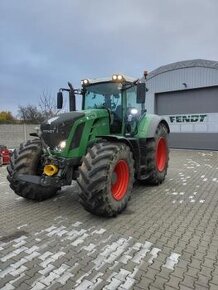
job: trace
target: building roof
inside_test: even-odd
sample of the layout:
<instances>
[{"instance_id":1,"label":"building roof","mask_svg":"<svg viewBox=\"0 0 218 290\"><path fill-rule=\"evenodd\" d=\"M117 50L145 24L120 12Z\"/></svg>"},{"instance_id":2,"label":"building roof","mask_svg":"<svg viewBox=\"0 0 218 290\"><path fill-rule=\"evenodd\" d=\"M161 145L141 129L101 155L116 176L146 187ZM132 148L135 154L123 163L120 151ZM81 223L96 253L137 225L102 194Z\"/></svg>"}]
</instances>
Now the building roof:
<instances>
[{"instance_id":1,"label":"building roof","mask_svg":"<svg viewBox=\"0 0 218 290\"><path fill-rule=\"evenodd\" d=\"M197 59L193 60L189 60L177 62L162 66L150 72L147 77L148 80L160 74L164 73L168 71L176 70L185 68L198 67L203 67L207 68L216 69L218 70L218 61L214 61L201 59Z\"/></svg>"}]
</instances>

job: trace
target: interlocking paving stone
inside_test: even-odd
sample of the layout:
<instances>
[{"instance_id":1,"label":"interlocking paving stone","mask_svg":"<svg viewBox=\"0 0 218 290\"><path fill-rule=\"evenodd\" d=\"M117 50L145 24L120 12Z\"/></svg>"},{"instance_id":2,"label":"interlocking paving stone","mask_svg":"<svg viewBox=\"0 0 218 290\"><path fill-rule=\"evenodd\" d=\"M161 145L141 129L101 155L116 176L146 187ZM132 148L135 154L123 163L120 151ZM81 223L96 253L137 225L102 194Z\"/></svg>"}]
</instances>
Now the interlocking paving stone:
<instances>
[{"instance_id":1,"label":"interlocking paving stone","mask_svg":"<svg viewBox=\"0 0 218 290\"><path fill-rule=\"evenodd\" d=\"M136 184L133 191L133 196L126 211L116 218L107 219L91 215L82 208L78 201L78 187L74 184L63 189L55 197L40 203L25 200L14 194L6 181L6 167L0 167L0 188L1 200L0 223L0 289L78 289L117 289L121 290L138 289L184 289L218 289L218 152L172 150L170 156L170 162L168 174L164 183L157 187L144 186Z\"/></svg>"}]
</instances>

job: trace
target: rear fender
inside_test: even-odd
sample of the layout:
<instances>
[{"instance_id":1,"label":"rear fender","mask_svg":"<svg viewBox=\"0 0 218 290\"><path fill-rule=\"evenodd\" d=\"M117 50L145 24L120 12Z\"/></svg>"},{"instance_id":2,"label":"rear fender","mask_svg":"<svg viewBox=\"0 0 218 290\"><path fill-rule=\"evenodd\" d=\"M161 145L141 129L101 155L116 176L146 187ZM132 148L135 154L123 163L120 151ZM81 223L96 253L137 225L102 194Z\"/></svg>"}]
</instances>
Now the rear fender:
<instances>
[{"instance_id":1,"label":"rear fender","mask_svg":"<svg viewBox=\"0 0 218 290\"><path fill-rule=\"evenodd\" d=\"M160 123L166 126L168 132L169 134L170 130L169 126L167 122L163 117L157 115L147 114L149 115L145 115L140 121L138 127L138 131L136 135L137 138L152 138L155 136L156 130Z\"/></svg>"}]
</instances>

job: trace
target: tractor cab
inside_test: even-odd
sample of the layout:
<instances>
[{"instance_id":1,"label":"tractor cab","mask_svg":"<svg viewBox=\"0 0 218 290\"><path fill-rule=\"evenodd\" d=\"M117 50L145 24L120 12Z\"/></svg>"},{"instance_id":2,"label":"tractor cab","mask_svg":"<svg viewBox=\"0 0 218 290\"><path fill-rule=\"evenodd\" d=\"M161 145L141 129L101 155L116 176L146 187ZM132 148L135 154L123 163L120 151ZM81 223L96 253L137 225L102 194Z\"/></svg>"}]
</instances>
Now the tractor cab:
<instances>
[{"instance_id":1,"label":"tractor cab","mask_svg":"<svg viewBox=\"0 0 218 290\"><path fill-rule=\"evenodd\" d=\"M69 97L70 111L74 111L76 109L75 96L78 93L82 95L82 111L97 109L107 110L110 118L110 134L133 135L136 133L137 123L140 118L145 112L145 92L146 90L145 83L140 83L139 80L126 76L118 74L114 74L111 78L91 79L85 79L81 81L82 89L80 90L74 90L72 86L69 83L70 89L60 89L69 91ZM61 108L63 103L62 99L63 97L62 92L58 92L58 107Z\"/></svg>"},{"instance_id":2,"label":"tractor cab","mask_svg":"<svg viewBox=\"0 0 218 290\"><path fill-rule=\"evenodd\" d=\"M83 101L82 108L83 110L92 109L106 109L109 111L111 119L110 132L116 134L129 134L134 133L134 124L141 115L145 112L144 108L145 98L145 83L138 83L138 80L133 79L133 78L121 75L113 75L112 78L108 78L97 80L91 80L87 79L82 81L83 92ZM144 87L144 90L141 88Z\"/></svg>"}]
</instances>

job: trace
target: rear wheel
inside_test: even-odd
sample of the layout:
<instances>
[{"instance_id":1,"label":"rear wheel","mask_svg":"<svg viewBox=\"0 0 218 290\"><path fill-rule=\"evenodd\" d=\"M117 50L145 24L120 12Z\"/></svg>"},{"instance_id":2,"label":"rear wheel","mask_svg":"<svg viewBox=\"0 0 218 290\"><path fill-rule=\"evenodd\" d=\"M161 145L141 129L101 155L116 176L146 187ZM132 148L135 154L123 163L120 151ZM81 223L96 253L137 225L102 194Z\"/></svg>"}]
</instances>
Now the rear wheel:
<instances>
[{"instance_id":1,"label":"rear wheel","mask_svg":"<svg viewBox=\"0 0 218 290\"><path fill-rule=\"evenodd\" d=\"M82 204L86 210L96 215L107 216L115 216L120 213L125 209L130 198L133 184L134 172L134 161L129 147L126 144L118 143L101 142L94 145L87 153L80 168L80 174L78 179L78 183L81 188L80 198Z\"/></svg>"},{"instance_id":2,"label":"rear wheel","mask_svg":"<svg viewBox=\"0 0 218 290\"><path fill-rule=\"evenodd\" d=\"M154 138L147 141L145 152L146 175L149 177L141 182L149 184L153 185L157 185L163 182L167 173L169 157L168 140L168 131L165 125L164 124L160 124L157 128L156 133Z\"/></svg>"},{"instance_id":3,"label":"rear wheel","mask_svg":"<svg viewBox=\"0 0 218 290\"><path fill-rule=\"evenodd\" d=\"M59 188L55 187L44 187L40 185L30 183L17 180L15 176L18 174L41 175L42 173L41 162L42 148L40 139L34 139L36 140L30 140L23 144L21 144L19 150L15 149L12 155L10 163L7 168L8 172L7 178L13 191L18 195L24 198L40 201L44 200L49 198L55 194Z\"/></svg>"}]
</instances>

